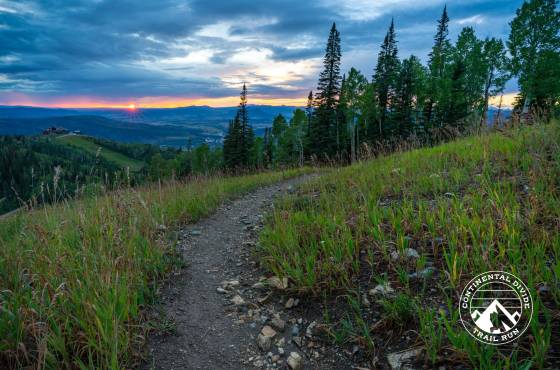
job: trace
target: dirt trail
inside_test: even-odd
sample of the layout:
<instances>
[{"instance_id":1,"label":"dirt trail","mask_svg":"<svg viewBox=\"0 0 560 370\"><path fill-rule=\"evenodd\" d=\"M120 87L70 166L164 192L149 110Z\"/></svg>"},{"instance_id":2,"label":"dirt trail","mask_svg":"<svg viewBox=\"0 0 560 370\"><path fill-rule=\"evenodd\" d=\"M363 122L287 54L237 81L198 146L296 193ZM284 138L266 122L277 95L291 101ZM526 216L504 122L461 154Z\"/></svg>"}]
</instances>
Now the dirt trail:
<instances>
[{"instance_id":1,"label":"dirt trail","mask_svg":"<svg viewBox=\"0 0 560 370\"><path fill-rule=\"evenodd\" d=\"M245 369L262 368L270 365L270 361L266 362L266 353L257 347L257 335L268 318L262 314L257 323L238 319L259 305L251 299L251 287L259 278L246 272L258 270L250 255L254 245L251 241L255 240L265 207L270 206L274 197L309 179L308 175L259 189L235 201L225 204L212 216L182 230L180 246L184 251L185 260L188 265L165 290L161 307L167 317L175 323L176 328L172 334L158 335L149 339L147 369ZM241 283L227 293L221 289L223 281L237 280ZM273 367L286 368L286 359L290 353L289 342L286 346L286 354ZM247 304L235 305L230 301L236 295L242 296Z\"/></svg>"}]
</instances>

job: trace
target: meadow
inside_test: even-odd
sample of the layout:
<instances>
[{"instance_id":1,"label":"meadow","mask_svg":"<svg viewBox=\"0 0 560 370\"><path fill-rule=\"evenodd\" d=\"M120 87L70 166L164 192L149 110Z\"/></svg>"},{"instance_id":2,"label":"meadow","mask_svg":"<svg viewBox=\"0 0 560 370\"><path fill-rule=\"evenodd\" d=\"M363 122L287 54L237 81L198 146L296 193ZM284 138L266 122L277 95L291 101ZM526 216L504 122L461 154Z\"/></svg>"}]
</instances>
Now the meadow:
<instances>
[{"instance_id":1,"label":"meadow","mask_svg":"<svg viewBox=\"0 0 560 370\"><path fill-rule=\"evenodd\" d=\"M145 166L145 162L128 157L123 154L101 146L96 144L88 137L76 135L65 135L57 138L58 141L85 151L92 155L96 156L100 155L108 161L113 163L122 168L130 168L131 171L140 171Z\"/></svg>"},{"instance_id":2,"label":"meadow","mask_svg":"<svg viewBox=\"0 0 560 370\"><path fill-rule=\"evenodd\" d=\"M106 195L63 202L4 219L0 224L0 307L0 368L110 368L114 369L130 367L135 362L137 352L144 342L147 325L143 312L144 308L154 301L158 285L171 270L183 263L175 251L174 229L182 224L194 222L210 213L225 201L261 186L309 172L309 168L279 172L270 172L240 177L218 177L193 179L187 182L158 183L142 188L123 188Z\"/></svg>"},{"instance_id":3,"label":"meadow","mask_svg":"<svg viewBox=\"0 0 560 370\"><path fill-rule=\"evenodd\" d=\"M292 292L330 302L334 305L324 316L330 324L329 337L342 345L358 343L366 349L373 362L389 349L422 348L425 367L454 366L483 369L520 369L554 367L560 363L560 328L557 321L560 316L560 129L558 121L547 125L517 128L465 138L438 146L384 156L344 168L336 169L304 185L297 194L287 196L278 202L262 234L259 253L264 265L275 275L290 278ZM458 300L463 286L476 274L493 270L502 270L516 274L528 285L535 303L534 314L530 328L516 346L495 347L482 344L472 339L459 323ZM369 290L379 284L388 285L395 291L370 305L364 298ZM337 311L336 302L345 301L345 308Z\"/></svg>"}]
</instances>

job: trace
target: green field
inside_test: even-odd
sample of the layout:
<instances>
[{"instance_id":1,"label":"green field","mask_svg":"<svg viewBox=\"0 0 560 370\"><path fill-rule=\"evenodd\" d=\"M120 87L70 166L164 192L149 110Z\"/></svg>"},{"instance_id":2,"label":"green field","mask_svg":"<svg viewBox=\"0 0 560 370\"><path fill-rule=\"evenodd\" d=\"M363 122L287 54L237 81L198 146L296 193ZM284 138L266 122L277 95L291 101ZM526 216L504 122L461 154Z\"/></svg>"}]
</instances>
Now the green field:
<instances>
[{"instance_id":1,"label":"green field","mask_svg":"<svg viewBox=\"0 0 560 370\"><path fill-rule=\"evenodd\" d=\"M543 125L468 138L435 147L396 154L333 171L304 186L298 194L289 196L279 202L261 237L261 256L266 267L276 275L290 278L294 292L303 295L348 301L344 316L335 317L336 311L324 313L331 323L330 332L332 339L341 343L359 343L367 349L372 359L399 340L404 331L410 340L401 340L401 349L423 344L425 362L431 367L460 365L480 369L503 368L517 369L550 367L559 360L560 329L556 323L560 314L560 129L557 121L547 126ZM492 270L502 270L516 274L529 286L535 303L535 312L531 326L517 346L500 351L497 347L484 345L471 338L458 322L458 302L462 287L476 274ZM386 297L367 309L363 304L363 294L380 283L391 285L396 295ZM403 258L408 248L418 251L419 258Z\"/></svg>"},{"instance_id":2,"label":"green field","mask_svg":"<svg viewBox=\"0 0 560 370\"><path fill-rule=\"evenodd\" d=\"M140 188L125 188L106 196L86 198L82 200L50 206L28 213L19 213L0 222L0 300L2 307L0 314L0 368L88 368L120 369L131 367L135 351L142 346L145 334L142 319L142 309L152 301L157 283L179 260L174 253L174 240L170 231L180 224L193 222L215 210L221 203L258 187L309 172L310 168L237 177L194 180L187 183L177 182Z\"/></svg>"},{"instance_id":3,"label":"green field","mask_svg":"<svg viewBox=\"0 0 560 370\"><path fill-rule=\"evenodd\" d=\"M128 157L125 155L101 146L93 142L87 136L71 135L65 135L57 138L57 140L64 143L83 150L94 155L99 155L108 161L113 163L123 168L129 167L131 171L139 171L145 166L144 162Z\"/></svg>"}]
</instances>

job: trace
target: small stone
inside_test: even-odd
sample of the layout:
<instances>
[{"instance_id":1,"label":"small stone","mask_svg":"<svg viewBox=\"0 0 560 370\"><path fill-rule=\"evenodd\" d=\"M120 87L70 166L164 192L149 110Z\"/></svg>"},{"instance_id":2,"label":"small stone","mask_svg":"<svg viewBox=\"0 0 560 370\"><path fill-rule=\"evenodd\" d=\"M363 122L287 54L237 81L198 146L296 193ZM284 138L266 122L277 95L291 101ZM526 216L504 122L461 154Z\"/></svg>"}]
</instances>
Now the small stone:
<instances>
[{"instance_id":1,"label":"small stone","mask_svg":"<svg viewBox=\"0 0 560 370\"><path fill-rule=\"evenodd\" d=\"M422 348L416 348L414 349L409 349L404 351L392 353L387 355L387 360L392 370L410 370L414 368L405 364L408 363L422 352Z\"/></svg>"},{"instance_id":2,"label":"small stone","mask_svg":"<svg viewBox=\"0 0 560 370\"><path fill-rule=\"evenodd\" d=\"M274 363L278 362L278 361L280 358L280 356L278 355L274 355L271 357L271 361Z\"/></svg>"},{"instance_id":3,"label":"small stone","mask_svg":"<svg viewBox=\"0 0 560 370\"><path fill-rule=\"evenodd\" d=\"M261 331L261 334L267 337L272 338L275 336L276 336L277 332L271 327L267 325L263 327Z\"/></svg>"},{"instance_id":4,"label":"small stone","mask_svg":"<svg viewBox=\"0 0 560 370\"><path fill-rule=\"evenodd\" d=\"M285 353L285 351L283 347L278 347L278 351L279 355L283 356Z\"/></svg>"},{"instance_id":5,"label":"small stone","mask_svg":"<svg viewBox=\"0 0 560 370\"><path fill-rule=\"evenodd\" d=\"M421 257L420 256L418 252L415 249L411 248L406 248L404 251L404 255L408 258L412 258L416 259Z\"/></svg>"},{"instance_id":6,"label":"small stone","mask_svg":"<svg viewBox=\"0 0 560 370\"><path fill-rule=\"evenodd\" d=\"M229 289L237 287L241 284L240 283L238 280L232 280L228 281L223 281L221 284L222 288L227 289Z\"/></svg>"},{"instance_id":7,"label":"small stone","mask_svg":"<svg viewBox=\"0 0 560 370\"><path fill-rule=\"evenodd\" d=\"M199 230L191 230L190 233L191 236L199 236L201 235L201 231Z\"/></svg>"},{"instance_id":8,"label":"small stone","mask_svg":"<svg viewBox=\"0 0 560 370\"><path fill-rule=\"evenodd\" d=\"M226 294L227 292L226 290L220 287L218 287L217 290L218 293L222 294Z\"/></svg>"},{"instance_id":9,"label":"small stone","mask_svg":"<svg viewBox=\"0 0 560 370\"><path fill-rule=\"evenodd\" d=\"M306 336L310 338L313 336L315 327L316 327L317 323L318 322L314 321L307 327L306 332Z\"/></svg>"},{"instance_id":10,"label":"small stone","mask_svg":"<svg viewBox=\"0 0 560 370\"><path fill-rule=\"evenodd\" d=\"M295 301L293 298L289 298L285 305L285 308L290 309L293 307L294 307Z\"/></svg>"},{"instance_id":11,"label":"small stone","mask_svg":"<svg viewBox=\"0 0 560 370\"><path fill-rule=\"evenodd\" d=\"M262 351L268 351L271 347L271 337L266 336L262 334L259 334L257 338L257 343L259 347Z\"/></svg>"},{"instance_id":12,"label":"small stone","mask_svg":"<svg viewBox=\"0 0 560 370\"><path fill-rule=\"evenodd\" d=\"M302 369L302 357L296 352L291 352L287 360L287 362L289 366L292 370L298 370Z\"/></svg>"},{"instance_id":13,"label":"small stone","mask_svg":"<svg viewBox=\"0 0 560 370\"><path fill-rule=\"evenodd\" d=\"M388 284L390 283L386 283L384 284L380 284L378 285L374 288L369 291L369 294L372 296L378 295L387 296L391 295L394 293L394 289Z\"/></svg>"},{"instance_id":14,"label":"small stone","mask_svg":"<svg viewBox=\"0 0 560 370\"><path fill-rule=\"evenodd\" d=\"M292 325L292 329L291 332L292 336L296 336L298 335L300 330L298 325L294 325L293 327Z\"/></svg>"},{"instance_id":15,"label":"small stone","mask_svg":"<svg viewBox=\"0 0 560 370\"><path fill-rule=\"evenodd\" d=\"M277 314L271 321L272 326L279 330L279 331L283 331L285 328L285 321L281 319Z\"/></svg>"},{"instance_id":16,"label":"small stone","mask_svg":"<svg viewBox=\"0 0 560 370\"><path fill-rule=\"evenodd\" d=\"M282 337L276 341L276 346L279 347L284 347L285 343L285 339L286 338Z\"/></svg>"},{"instance_id":17,"label":"small stone","mask_svg":"<svg viewBox=\"0 0 560 370\"><path fill-rule=\"evenodd\" d=\"M237 306L243 305L245 304L245 300L240 296L239 295L235 295L231 300L232 303Z\"/></svg>"}]
</instances>

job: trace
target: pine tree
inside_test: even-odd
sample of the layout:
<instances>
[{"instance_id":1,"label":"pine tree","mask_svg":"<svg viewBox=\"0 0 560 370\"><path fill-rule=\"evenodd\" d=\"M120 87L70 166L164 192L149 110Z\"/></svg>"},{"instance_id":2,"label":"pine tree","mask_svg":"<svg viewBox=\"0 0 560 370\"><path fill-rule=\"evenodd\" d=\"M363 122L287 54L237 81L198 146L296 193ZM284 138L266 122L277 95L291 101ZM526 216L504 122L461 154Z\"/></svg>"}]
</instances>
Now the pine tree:
<instances>
[{"instance_id":1,"label":"pine tree","mask_svg":"<svg viewBox=\"0 0 560 370\"><path fill-rule=\"evenodd\" d=\"M466 72L466 67L464 61L459 61L455 63L454 62L451 79L451 90L449 104L446 108L443 120L453 127L461 131L464 129L465 124L464 119L469 115L469 99L466 87L467 83Z\"/></svg>"},{"instance_id":2,"label":"pine tree","mask_svg":"<svg viewBox=\"0 0 560 370\"><path fill-rule=\"evenodd\" d=\"M241 125L239 117L239 113L237 113L235 119L229 122L228 130L224 139L223 147L223 151L224 163L225 167L229 169L234 169L242 166L242 157L241 146L242 138L241 131L242 133Z\"/></svg>"},{"instance_id":3,"label":"pine tree","mask_svg":"<svg viewBox=\"0 0 560 370\"><path fill-rule=\"evenodd\" d=\"M245 83L240 96L240 104L234 120L230 122L227 133L224 139L223 153L224 159L224 164L227 168L232 169L246 167L255 163L251 163L252 155L254 140L254 134L251 126L249 122L247 107L247 91Z\"/></svg>"},{"instance_id":4,"label":"pine tree","mask_svg":"<svg viewBox=\"0 0 560 370\"><path fill-rule=\"evenodd\" d=\"M389 136L392 130L390 119L388 119L391 111L391 105L394 101L396 82L397 82L399 67L398 51L394 26L394 20L392 20L388 31L381 46L373 79L376 88L377 100L380 114L379 119L379 140Z\"/></svg>"},{"instance_id":5,"label":"pine tree","mask_svg":"<svg viewBox=\"0 0 560 370\"><path fill-rule=\"evenodd\" d=\"M438 22L438 26L436 34L434 38L434 45L429 56L430 86L429 100L426 106L425 119L426 125L430 125L434 124L440 127L443 125L444 110L450 96L450 87L449 68L451 60L452 47L448 37L448 29L449 19L446 6L445 6L441 17Z\"/></svg>"},{"instance_id":6,"label":"pine tree","mask_svg":"<svg viewBox=\"0 0 560 370\"><path fill-rule=\"evenodd\" d=\"M401 138L405 138L418 131L420 122L419 115L423 107L425 87L425 78L426 72L419 59L412 54L408 59L403 60L396 90L396 94L394 108L395 121L397 126L395 134Z\"/></svg>"},{"instance_id":7,"label":"pine tree","mask_svg":"<svg viewBox=\"0 0 560 370\"><path fill-rule=\"evenodd\" d=\"M249 119L247 107L247 91L246 84L244 84L240 96L240 102L238 110L238 114L240 126L240 161L242 166L249 166L249 154L253 144L254 136L252 128L249 123Z\"/></svg>"},{"instance_id":8,"label":"pine tree","mask_svg":"<svg viewBox=\"0 0 560 370\"><path fill-rule=\"evenodd\" d=\"M315 109L311 123L310 138L310 153L316 155L320 158L333 155L336 148L336 139L335 134L337 122L337 111L338 99L340 92L340 66L341 58L340 35L333 23L327 43L323 65L323 70L320 74L317 90L314 101Z\"/></svg>"}]
</instances>

